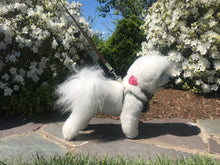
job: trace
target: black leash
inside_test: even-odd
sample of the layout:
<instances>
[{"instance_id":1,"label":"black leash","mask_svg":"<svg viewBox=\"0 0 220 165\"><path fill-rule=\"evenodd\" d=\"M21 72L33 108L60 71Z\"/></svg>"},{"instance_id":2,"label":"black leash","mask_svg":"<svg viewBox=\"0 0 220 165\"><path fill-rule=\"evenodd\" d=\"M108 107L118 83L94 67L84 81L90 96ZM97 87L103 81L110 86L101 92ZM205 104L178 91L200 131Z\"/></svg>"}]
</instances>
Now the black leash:
<instances>
[{"instance_id":1,"label":"black leash","mask_svg":"<svg viewBox=\"0 0 220 165\"><path fill-rule=\"evenodd\" d=\"M115 71L105 58L103 57L93 42L83 30L79 24L73 16L72 14L71 16L71 14L65 5L62 1L60 1L68 14L72 19L79 29L83 35L89 43L90 45L96 53L101 61L107 68L109 72L113 75L114 75L115 79L119 81L121 81L121 77L116 74Z\"/></svg>"}]
</instances>

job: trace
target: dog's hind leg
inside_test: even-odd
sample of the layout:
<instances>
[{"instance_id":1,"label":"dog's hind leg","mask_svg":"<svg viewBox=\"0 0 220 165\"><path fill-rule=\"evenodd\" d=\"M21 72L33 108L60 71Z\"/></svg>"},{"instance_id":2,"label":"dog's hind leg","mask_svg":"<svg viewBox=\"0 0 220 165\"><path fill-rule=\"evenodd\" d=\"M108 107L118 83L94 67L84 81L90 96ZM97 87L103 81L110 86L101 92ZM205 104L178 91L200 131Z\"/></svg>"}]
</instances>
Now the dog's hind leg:
<instances>
[{"instance_id":1,"label":"dog's hind leg","mask_svg":"<svg viewBox=\"0 0 220 165\"><path fill-rule=\"evenodd\" d=\"M120 117L122 128L123 131L126 136L126 137L131 138L136 138L138 135L139 114L141 113L143 106L142 102L135 97L135 96L128 94L125 97L123 106L122 111Z\"/></svg>"},{"instance_id":2,"label":"dog's hind leg","mask_svg":"<svg viewBox=\"0 0 220 165\"><path fill-rule=\"evenodd\" d=\"M96 114L95 113L93 114L94 113L86 114L81 114L84 112L80 111L82 112L77 111L73 111L69 118L68 118L64 124L63 128L62 132L63 130L63 135L64 139L69 140L73 139L75 137L79 134L80 130L84 128L86 126L87 126L92 117Z\"/></svg>"}]
</instances>

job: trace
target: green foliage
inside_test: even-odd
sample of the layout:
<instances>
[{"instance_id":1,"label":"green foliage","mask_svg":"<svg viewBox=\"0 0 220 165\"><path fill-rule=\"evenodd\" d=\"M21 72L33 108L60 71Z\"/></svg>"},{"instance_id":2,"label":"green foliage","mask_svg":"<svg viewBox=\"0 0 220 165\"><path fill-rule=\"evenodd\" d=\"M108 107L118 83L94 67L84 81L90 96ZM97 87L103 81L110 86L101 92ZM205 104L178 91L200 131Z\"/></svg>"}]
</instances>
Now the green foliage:
<instances>
[{"instance_id":1,"label":"green foliage","mask_svg":"<svg viewBox=\"0 0 220 165\"><path fill-rule=\"evenodd\" d=\"M98 6L98 10L99 10L101 14L99 14L103 17L107 16L110 12L112 8L113 9L115 10L114 14L119 15L119 14L123 16L124 17L129 17L132 15L140 16L142 12L142 9L146 9L150 7L153 3L157 1L157 0L121 0L97 0L100 4L100 6Z\"/></svg>"},{"instance_id":2,"label":"green foliage","mask_svg":"<svg viewBox=\"0 0 220 165\"><path fill-rule=\"evenodd\" d=\"M113 34L108 39L105 43L102 43L102 47L99 47L102 53L119 75L124 76L131 63L136 59L135 54L140 51L141 44L144 40L144 33L139 27L143 24L142 19L143 19L142 14L144 12L143 9L148 9L153 3L158 0L123 0L125 1L117 0L96 0L101 4L97 8L100 13L100 16L105 17L112 13L110 12L113 10L115 15L121 15L123 19L115 21L117 25Z\"/></svg>"},{"instance_id":3,"label":"green foliage","mask_svg":"<svg viewBox=\"0 0 220 165\"><path fill-rule=\"evenodd\" d=\"M123 76L125 75L127 70L133 61L137 58L136 54L139 50L140 52L141 44L144 40L144 35L143 31L139 28L142 23L142 22L138 17L133 15L129 18L123 18L119 20L114 33L109 38L106 42L105 49L103 52L106 58L116 71L119 75Z\"/></svg>"},{"instance_id":4,"label":"green foliage","mask_svg":"<svg viewBox=\"0 0 220 165\"><path fill-rule=\"evenodd\" d=\"M1 108L0 113L1 119L8 118L42 118L55 117L57 111L56 110L54 105L55 99L54 90L52 87L44 86L40 86L36 84L32 84L28 86L27 85L22 87L22 88L19 92L15 92L10 96L2 96L1 94L0 100L1 98L0 106Z\"/></svg>"},{"instance_id":5,"label":"green foliage","mask_svg":"<svg viewBox=\"0 0 220 165\"><path fill-rule=\"evenodd\" d=\"M100 53L103 54L106 52L106 39L105 41L102 35L103 34L97 33L95 34L94 34L92 38L91 38L93 42L96 46Z\"/></svg>"},{"instance_id":6,"label":"green foliage","mask_svg":"<svg viewBox=\"0 0 220 165\"><path fill-rule=\"evenodd\" d=\"M22 117L32 117L45 116L54 110L54 98L53 87L61 82L65 77L68 72L73 72L79 65L93 64L97 62L97 57L88 43L64 9L63 4L64 4L72 15L76 18L83 29L89 36L92 36L94 32L90 29L89 25L80 14L80 6L82 5L77 2L72 2L70 3L65 0L8 0L6 1L0 1L0 100L0 118L11 117L19 118Z\"/></svg>"}]
</instances>

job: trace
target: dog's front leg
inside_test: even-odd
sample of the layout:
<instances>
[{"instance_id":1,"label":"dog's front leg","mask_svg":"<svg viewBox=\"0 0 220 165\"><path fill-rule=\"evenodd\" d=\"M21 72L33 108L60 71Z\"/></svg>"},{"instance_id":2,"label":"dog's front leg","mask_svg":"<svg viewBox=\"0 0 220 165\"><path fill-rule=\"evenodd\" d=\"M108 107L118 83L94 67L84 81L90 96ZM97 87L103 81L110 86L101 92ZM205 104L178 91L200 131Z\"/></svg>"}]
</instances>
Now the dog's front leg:
<instances>
[{"instance_id":1,"label":"dog's front leg","mask_svg":"<svg viewBox=\"0 0 220 165\"><path fill-rule=\"evenodd\" d=\"M142 102L135 97L135 96L130 94L126 94L125 97L123 106L121 115L120 116L120 117L122 128L123 131L126 136L126 137L130 138L134 138L138 136L138 132L139 116L142 110L143 106Z\"/></svg>"}]
</instances>

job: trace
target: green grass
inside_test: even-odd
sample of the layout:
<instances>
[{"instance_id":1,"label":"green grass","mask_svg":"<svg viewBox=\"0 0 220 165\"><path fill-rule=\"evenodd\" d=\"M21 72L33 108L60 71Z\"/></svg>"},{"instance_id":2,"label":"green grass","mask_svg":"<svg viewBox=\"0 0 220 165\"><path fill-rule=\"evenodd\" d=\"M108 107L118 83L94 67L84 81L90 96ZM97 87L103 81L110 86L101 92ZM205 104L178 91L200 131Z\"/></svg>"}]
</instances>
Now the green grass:
<instances>
[{"instance_id":1,"label":"green grass","mask_svg":"<svg viewBox=\"0 0 220 165\"><path fill-rule=\"evenodd\" d=\"M163 157L157 157L153 159L148 159L144 160L140 158L137 157L132 159L120 156L113 157L103 156L103 157L84 155L77 155L73 156L69 154L68 154L64 156L55 156L50 159L45 159L44 157L36 155L38 156L33 160L29 162L20 160L12 163L2 162L0 160L0 165L6 165L10 164L17 165L220 165L220 162L213 159L213 158L206 156L195 156L191 158L189 158L173 159L162 156Z\"/></svg>"}]
</instances>

